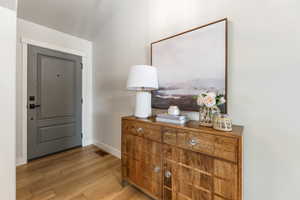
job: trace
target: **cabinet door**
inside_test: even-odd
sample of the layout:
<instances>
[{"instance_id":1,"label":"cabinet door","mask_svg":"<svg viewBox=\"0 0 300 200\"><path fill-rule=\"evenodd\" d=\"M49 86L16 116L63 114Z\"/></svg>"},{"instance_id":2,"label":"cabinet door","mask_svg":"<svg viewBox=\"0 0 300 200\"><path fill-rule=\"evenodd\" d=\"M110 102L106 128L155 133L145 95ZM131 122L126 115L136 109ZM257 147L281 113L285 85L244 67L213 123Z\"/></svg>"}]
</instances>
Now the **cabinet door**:
<instances>
[{"instance_id":1,"label":"cabinet door","mask_svg":"<svg viewBox=\"0 0 300 200\"><path fill-rule=\"evenodd\" d=\"M219 197L220 200L229 199L234 200L238 199L238 170L237 165L232 163L216 159L215 161L214 159L214 191L215 195Z\"/></svg>"},{"instance_id":2,"label":"cabinet door","mask_svg":"<svg viewBox=\"0 0 300 200\"><path fill-rule=\"evenodd\" d=\"M144 141L143 138L135 136L131 134L124 134L122 138L122 168L122 174L123 178L127 179L131 182L139 186L142 185L142 179L141 175L144 173L142 169L143 165L142 159L143 157L143 145Z\"/></svg>"},{"instance_id":3,"label":"cabinet door","mask_svg":"<svg viewBox=\"0 0 300 200\"><path fill-rule=\"evenodd\" d=\"M237 166L233 163L217 159L200 153L185 149L175 147L171 145L164 144L163 149L164 162L163 183L163 200L212 200L216 199L225 200L237 200L237 184L238 186L237 177Z\"/></svg>"},{"instance_id":4,"label":"cabinet door","mask_svg":"<svg viewBox=\"0 0 300 200\"><path fill-rule=\"evenodd\" d=\"M179 148L174 148L174 146L164 145L164 150L163 150L165 158L164 163L164 200L208 200L212 199L213 191L213 158L192 151Z\"/></svg>"},{"instance_id":5,"label":"cabinet door","mask_svg":"<svg viewBox=\"0 0 300 200\"><path fill-rule=\"evenodd\" d=\"M162 193L162 167L161 144L157 142L132 134L124 134L122 138L122 155L122 170L123 178L134 184L138 186L149 194L156 198L161 199Z\"/></svg>"},{"instance_id":6,"label":"cabinet door","mask_svg":"<svg viewBox=\"0 0 300 200\"><path fill-rule=\"evenodd\" d=\"M161 143L146 139L144 139L143 150L142 165L144 185L143 184L143 189L147 190L151 195L158 198L159 199L161 199L162 193L162 164L161 147Z\"/></svg>"},{"instance_id":7,"label":"cabinet door","mask_svg":"<svg viewBox=\"0 0 300 200\"><path fill-rule=\"evenodd\" d=\"M142 176L141 176L143 172L142 169L142 162L139 160L134 159L132 156L129 156L127 159L127 166L128 168L127 177L129 180L131 182L139 186L142 186L142 182L143 180Z\"/></svg>"},{"instance_id":8,"label":"cabinet door","mask_svg":"<svg viewBox=\"0 0 300 200\"><path fill-rule=\"evenodd\" d=\"M164 162L163 177L163 199L166 200L176 200L176 191L175 186L176 188L175 182L176 184L176 163L169 160L165 160Z\"/></svg>"}]
</instances>

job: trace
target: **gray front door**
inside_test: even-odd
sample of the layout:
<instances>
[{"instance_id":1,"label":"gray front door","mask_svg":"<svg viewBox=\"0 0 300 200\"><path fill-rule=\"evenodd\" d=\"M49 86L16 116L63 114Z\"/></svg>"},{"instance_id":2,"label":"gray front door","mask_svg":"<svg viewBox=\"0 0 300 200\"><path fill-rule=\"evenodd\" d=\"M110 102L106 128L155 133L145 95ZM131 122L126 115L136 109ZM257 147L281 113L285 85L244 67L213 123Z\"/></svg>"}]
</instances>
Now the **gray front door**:
<instances>
[{"instance_id":1,"label":"gray front door","mask_svg":"<svg viewBox=\"0 0 300 200\"><path fill-rule=\"evenodd\" d=\"M81 139L82 125L81 119L82 115L82 107L81 102L82 96L82 68L81 66L82 58L77 56L63 53L43 48L33 46L29 46L28 53L28 95L27 100L28 104L27 115L28 119L27 123L28 127L27 133L28 137L28 160L36 158L82 145Z\"/></svg>"}]
</instances>

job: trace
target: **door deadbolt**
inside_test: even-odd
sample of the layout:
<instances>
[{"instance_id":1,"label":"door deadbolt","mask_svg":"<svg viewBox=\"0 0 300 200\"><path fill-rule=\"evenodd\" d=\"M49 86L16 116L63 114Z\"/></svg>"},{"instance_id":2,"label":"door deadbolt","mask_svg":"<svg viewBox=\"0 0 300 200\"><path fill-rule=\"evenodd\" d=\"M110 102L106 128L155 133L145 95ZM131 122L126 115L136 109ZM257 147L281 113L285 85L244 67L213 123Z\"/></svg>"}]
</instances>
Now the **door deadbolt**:
<instances>
[{"instance_id":1,"label":"door deadbolt","mask_svg":"<svg viewBox=\"0 0 300 200\"><path fill-rule=\"evenodd\" d=\"M36 108L41 107L41 105L31 104L29 104L29 108L31 109L35 109Z\"/></svg>"},{"instance_id":2,"label":"door deadbolt","mask_svg":"<svg viewBox=\"0 0 300 200\"><path fill-rule=\"evenodd\" d=\"M30 96L29 99L31 101L35 101L35 96Z\"/></svg>"}]
</instances>

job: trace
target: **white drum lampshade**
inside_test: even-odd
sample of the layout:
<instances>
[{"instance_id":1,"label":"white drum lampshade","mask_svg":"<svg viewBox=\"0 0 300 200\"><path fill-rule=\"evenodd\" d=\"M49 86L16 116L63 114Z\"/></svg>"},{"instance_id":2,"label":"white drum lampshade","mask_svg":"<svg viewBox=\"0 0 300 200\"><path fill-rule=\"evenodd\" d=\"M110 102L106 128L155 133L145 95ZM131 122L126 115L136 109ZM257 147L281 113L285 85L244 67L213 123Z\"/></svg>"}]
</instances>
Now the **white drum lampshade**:
<instances>
[{"instance_id":1,"label":"white drum lampshade","mask_svg":"<svg viewBox=\"0 0 300 200\"><path fill-rule=\"evenodd\" d=\"M135 114L134 115L139 118L147 118L151 116L151 91L153 90L157 90L158 88L158 81L157 70L155 67L146 65L136 65L131 67L128 78L127 85L127 89L133 91L137 91L136 100Z\"/></svg>"}]
</instances>

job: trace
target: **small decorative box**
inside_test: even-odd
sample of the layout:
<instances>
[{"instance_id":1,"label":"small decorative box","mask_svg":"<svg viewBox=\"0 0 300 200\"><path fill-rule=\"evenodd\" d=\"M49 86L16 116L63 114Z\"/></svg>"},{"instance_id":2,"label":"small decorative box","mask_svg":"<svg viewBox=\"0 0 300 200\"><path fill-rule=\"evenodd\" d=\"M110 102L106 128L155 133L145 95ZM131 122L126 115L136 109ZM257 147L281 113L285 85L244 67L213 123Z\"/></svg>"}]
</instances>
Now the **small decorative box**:
<instances>
[{"instance_id":1,"label":"small decorative box","mask_svg":"<svg viewBox=\"0 0 300 200\"><path fill-rule=\"evenodd\" d=\"M217 130L229 132L230 131L232 131L232 121L229 117L228 115L224 114L216 114L213 121L213 128Z\"/></svg>"}]
</instances>

